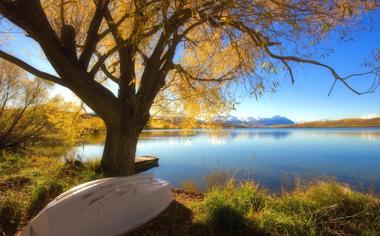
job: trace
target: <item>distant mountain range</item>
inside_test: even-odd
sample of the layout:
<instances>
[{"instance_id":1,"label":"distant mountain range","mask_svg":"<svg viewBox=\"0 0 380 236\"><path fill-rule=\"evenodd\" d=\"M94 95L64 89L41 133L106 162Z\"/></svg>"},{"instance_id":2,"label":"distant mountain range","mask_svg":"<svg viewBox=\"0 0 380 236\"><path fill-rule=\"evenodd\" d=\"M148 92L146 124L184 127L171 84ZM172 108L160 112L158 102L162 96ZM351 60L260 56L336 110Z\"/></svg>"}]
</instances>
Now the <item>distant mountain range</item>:
<instances>
[{"instance_id":1,"label":"distant mountain range","mask_svg":"<svg viewBox=\"0 0 380 236\"><path fill-rule=\"evenodd\" d=\"M323 128L358 127L380 127L380 117L370 118L350 118L338 120L325 120L305 122L295 122L283 116L277 115L270 118L254 117L250 117L243 119L233 116L221 116L214 119L215 122L222 125L224 127L248 127L265 127L288 128ZM173 119L163 118L152 118L149 123L147 127L152 128L180 128L182 118L178 117ZM95 114L89 113L82 116L82 118L96 118L99 117ZM197 123L196 127L203 127L208 124L201 120L197 120L196 123Z\"/></svg>"},{"instance_id":2,"label":"distant mountain range","mask_svg":"<svg viewBox=\"0 0 380 236\"><path fill-rule=\"evenodd\" d=\"M214 119L215 122L227 127L267 127L272 126L291 125L295 124L295 122L283 116L277 115L270 118L264 118L260 117L256 118L251 116L247 118L243 119L233 116L221 116ZM156 117L155 118L151 118L151 122L156 123L162 123L165 125L173 125L180 124L182 119L181 117L177 117L169 119L170 118ZM92 113L89 113L82 115L82 118L94 118L92 117L98 118L97 114ZM198 120L197 121L198 124L206 124L204 121ZM157 124L152 124L153 127L157 126Z\"/></svg>"},{"instance_id":3,"label":"distant mountain range","mask_svg":"<svg viewBox=\"0 0 380 236\"><path fill-rule=\"evenodd\" d=\"M216 120L217 122L222 124L225 126L230 126L251 127L265 127L283 125L290 125L295 124L295 122L287 118L282 116L277 115L270 118L264 118L258 117L260 118L249 117L245 119L241 119L235 116L219 117Z\"/></svg>"}]
</instances>

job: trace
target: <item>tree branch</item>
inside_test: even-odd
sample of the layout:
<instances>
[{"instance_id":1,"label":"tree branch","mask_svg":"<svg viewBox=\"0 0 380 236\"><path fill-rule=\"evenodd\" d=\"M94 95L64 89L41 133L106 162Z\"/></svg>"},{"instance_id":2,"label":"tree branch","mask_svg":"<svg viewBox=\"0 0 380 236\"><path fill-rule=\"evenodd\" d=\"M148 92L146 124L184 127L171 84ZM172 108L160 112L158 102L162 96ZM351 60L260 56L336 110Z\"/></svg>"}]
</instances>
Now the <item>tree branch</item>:
<instances>
[{"instance_id":1,"label":"tree branch","mask_svg":"<svg viewBox=\"0 0 380 236\"><path fill-rule=\"evenodd\" d=\"M61 79L60 78L45 72L39 70L30 65L22 60L15 57L1 50L0 51L0 57L18 66L28 72L42 79L59 84L63 86L67 87L67 86L66 82Z\"/></svg>"},{"instance_id":2,"label":"tree branch","mask_svg":"<svg viewBox=\"0 0 380 236\"><path fill-rule=\"evenodd\" d=\"M335 70L334 68L330 66L314 60L301 58L294 56L284 56L273 53L269 48L269 46L279 45L278 43L269 41L269 39L258 32L252 29L240 22L234 21L228 22L241 31L247 33L248 35L257 46L263 48L266 53L272 58L280 60L284 64L288 70L290 74L293 83L294 80L292 70L288 63L290 61L315 65L325 68L333 75L334 79L340 81L346 87L355 94L360 95L374 92L379 85L379 84L374 83L374 85L366 91L361 92L355 89L350 85L348 84L346 80L353 77L366 75L379 73L380 68L375 68L369 72L353 74L345 77L341 77ZM331 88L329 93L330 95L332 90ZM333 87L335 85L335 81L334 83Z\"/></svg>"},{"instance_id":3,"label":"tree branch","mask_svg":"<svg viewBox=\"0 0 380 236\"><path fill-rule=\"evenodd\" d=\"M373 72L367 72L358 74L350 75L346 77L341 77L335 70L335 69L328 65L313 60L300 58L295 56L283 56L275 54L269 50L268 46L264 46L264 49L270 57L281 60L282 61L291 61L315 65L326 68L326 69L330 71L330 72L336 80L340 81L346 87L355 94L360 95L366 94L374 92L377 87L372 87L366 91L361 92L355 89L350 85L347 83L346 79L350 78L354 76L358 76L363 75L370 74ZM330 95L332 90L331 89L329 93Z\"/></svg>"},{"instance_id":4,"label":"tree branch","mask_svg":"<svg viewBox=\"0 0 380 236\"><path fill-rule=\"evenodd\" d=\"M79 59L79 65L80 63L85 70L86 70L89 64L91 57L100 38L98 32L99 28L100 28L103 17L108 6L109 0L99 0L96 6L96 10L88 29L88 33L85 42L83 51Z\"/></svg>"},{"instance_id":5,"label":"tree branch","mask_svg":"<svg viewBox=\"0 0 380 236\"><path fill-rule=\"evenodd\" d=\"M230 71L222 75L217 78L201 78L191 75L191 73L185 70L182 66L178 64L174 64L173 67L179 73L185 76L186 79L197 81L206 82L218 82L220 83L226 81L230 81L234 79L234 75L233 77L234 71Z\"/></svg>"},{"instance_id":6,"label":"tree branch","mask_svg":"<svg viewBox=\"0 0 380 236\"><path fill-rule=\"evenodd\" d=\"M105 11L104 16L106 20L106 22L114 39L116 43L120 45L123 44L123 39L118 29L118 26L113 19L113 18L108 8Z\"/></svg>"},{"instance_id":7,"label":"tree branch","mask_svg":"<svg viewBox=\"0 0 380 236\"><path fill-rule=\"evenodd\" d=\"M115 46L115 47L111 49L103 55L98 55L98 60L93 67L92 67L90 72L89 73L90 78L93 79L96 74L98 71L102 66L107 59L119 49L119 46Z\"/></svg>"},{"instance_id":8,"label":"tree branch","mask_svg":"<svg viewBox=\"0 0 380 236\"><path fill-rule=\"evenodd\" d=\"M119 79L113 75L109 70L108 72L107 66L106 68L105 64L102 64L101 68L104 74L110 79L117 84L119 84Z\"/></svg>"},{"instance_id":9,"label":"tree branch","mask_svg":"<svg viewBox=\"0 0 380 236\"><path fill-rule=\"evenodd\" d=\"M129 16L130 18L130 14L126 14L122 16L115 24L116 27L119 27ZM100 39L104 38L107 34L111 33L111 31L109 27L108 29L106 29L97 36L99 36L99 40Z\"/></svg>"}]
</instances>

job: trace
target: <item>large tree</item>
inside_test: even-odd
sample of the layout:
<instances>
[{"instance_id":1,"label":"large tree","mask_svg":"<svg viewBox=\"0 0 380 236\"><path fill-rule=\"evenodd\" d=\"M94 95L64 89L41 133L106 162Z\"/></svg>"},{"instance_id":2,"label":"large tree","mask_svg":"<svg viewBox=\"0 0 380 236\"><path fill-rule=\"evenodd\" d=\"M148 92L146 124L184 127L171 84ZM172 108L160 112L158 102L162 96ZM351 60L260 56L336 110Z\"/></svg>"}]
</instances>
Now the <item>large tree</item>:
<instances>
[{"instance_id":1,"label":"large tree","mask_svg":"<svg viewBox=\"0 0 380 236\"><path fill-rule=\"evenodd\" d=\"M56 72L56 75L47 73L36 68L3 50L0 51L0 57L13 63L38 77L58 84L70 89L104 120L107 130L105 145L101 166L104 172L109 175L132 175L138 136L149 119L152 105L158 97L166 101L174 101L180 100L189 102L182 107L201 110L208 106L211 109L219 109L229 104L229 97L225 95L232 90L224 87L231 81L241 80L259 95L266 86L276 87L278 83L267 74L278 72L279 68L287 71L290 78L294 81L293 65L297 63L307 63L322 67L330 72L334 81L342 83L352 91L359 94L373 91L377 86L377 81L366 91L358 91L350 85L348 80L359 75L371 75L378 76L378 67L374 66L368 72L342 77L332 67L314 60L309 55L311 49L318 48L318 42L326 36L333 29L344 30L355 25L362 14L378 7L377 1L347 0L323 0L319 1L299 0L82 0L0 0L0 12L5 21L24 31L26 35L38 43L47 59ZM109 80L118 85L117 95L104 86L104 80ZM168 102L163 102L164 106L171 106Z\"/></svg>"}]
</instances>

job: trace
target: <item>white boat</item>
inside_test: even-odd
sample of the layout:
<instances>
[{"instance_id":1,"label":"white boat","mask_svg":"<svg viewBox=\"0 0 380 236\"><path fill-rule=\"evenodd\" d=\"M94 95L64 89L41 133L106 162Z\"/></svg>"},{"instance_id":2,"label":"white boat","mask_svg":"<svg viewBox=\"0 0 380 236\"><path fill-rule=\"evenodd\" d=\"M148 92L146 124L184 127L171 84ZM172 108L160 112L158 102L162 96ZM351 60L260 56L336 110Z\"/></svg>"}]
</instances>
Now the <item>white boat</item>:
<instances>
[{"instance_id":1,"label":"white boat","mask_svg":"<svg viewBox=\"0 0 380 236\"><path fill-rule=\"evenodd\" d=\"M172 200L171 192L171 188L168 182L154 178L153 174L140 174L134 176L102 179L93 181L79 185L61 194L46 206L20 233L21 236L97 236L121 235L151 220L168 207Z\"/></svg>"}]
</instances>

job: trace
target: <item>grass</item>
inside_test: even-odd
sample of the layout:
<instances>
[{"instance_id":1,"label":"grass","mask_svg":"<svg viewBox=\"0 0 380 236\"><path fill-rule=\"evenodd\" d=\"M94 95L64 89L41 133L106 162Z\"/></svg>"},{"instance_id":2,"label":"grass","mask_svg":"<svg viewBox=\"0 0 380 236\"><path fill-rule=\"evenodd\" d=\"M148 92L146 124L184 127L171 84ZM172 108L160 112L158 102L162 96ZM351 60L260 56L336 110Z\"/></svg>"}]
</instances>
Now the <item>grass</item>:
<instances>
[{"instance_id":1,"label":"grass","mask_svg":"<svg viewBox=\"0 0 380 236\"><path fill-rule=\"evenodd\" d=\"M272 235L334 235L338 236L347 235L380 235L380 199L372 195L353 191L349 186L333 181L323 181L315 182L309 185L299 186L296 190L279 194L273 194L251 182L244 182L235 184L231 179L226 185L212 188L201 197L190 192L178 194L178 190L173 192L175 200L170 207L154 220L126 235L130 236L153 235L159 236L168 235Z\"/></svg>"},{"instance_id":2,"label":"grass","mask_svg":"<svg viewBox=\"0 0 380 236\"><path fill-rule=\"evenodd\" d=\"M37 156L22 157L14 154L2 154L0 158L0 235L12 235L19 229L25 225L49 202L61 193L78 184L99 178L102 175L95 172L100 163L94 161L82 163L73 160L69 160L63 162L56 158L52 158Z\"/></svg>"},{"instance_id":3,"label":"grass","mask_svg":"<svg viewBox=\"0 0 380 236\"><path fill-rule=\"evenodd\" d=\"M380 199L371 195L355 192L347 186L340 183L329 181L331 182L317 182L303 189L278 195L274 195L260 189L256 184L248 182L242 183L237 186L229 185L225 188L216 188L207 193L204 201L194 207L196 213L196 221L210 227L210 231L215 234L236 235L246 235L247 232L265 235L380 235Z\"/></svg>"},{"instance_id":4,"label":"grass","mask_svg":"<svg viewBox=\"0 0 380 236\"><path fill-rule=\"evenodd\" d=\"M217 184L205 193L199 193L180 190L173 190L174 200L170 207L154 220L127 235L380 235L380 199L374 195L356 192L346 185L332 181L321 181L303 186L298 186L296 190L277 194L270 193L253 182L237 183L231 179L224 185ZM26 224L51 200L64 191L78 184L103 177L96 172L99 162L80 162L73 160L69 160L64 163L55 158L39 157L32 156L27 158L13 155L2 155L0 162L0 235L11 235ZM196 186L189 180L184 186L196 191Z\"/></svg>"}]
</instances>

